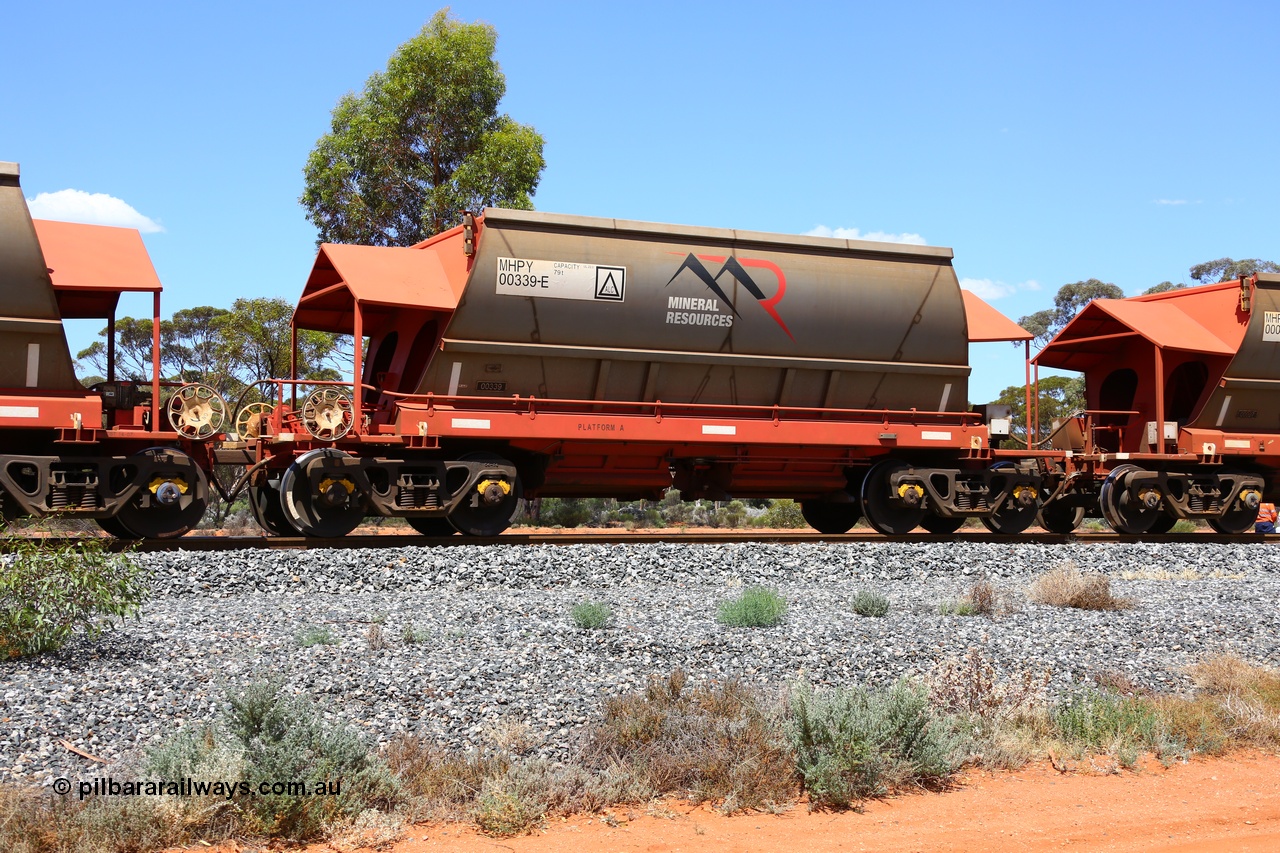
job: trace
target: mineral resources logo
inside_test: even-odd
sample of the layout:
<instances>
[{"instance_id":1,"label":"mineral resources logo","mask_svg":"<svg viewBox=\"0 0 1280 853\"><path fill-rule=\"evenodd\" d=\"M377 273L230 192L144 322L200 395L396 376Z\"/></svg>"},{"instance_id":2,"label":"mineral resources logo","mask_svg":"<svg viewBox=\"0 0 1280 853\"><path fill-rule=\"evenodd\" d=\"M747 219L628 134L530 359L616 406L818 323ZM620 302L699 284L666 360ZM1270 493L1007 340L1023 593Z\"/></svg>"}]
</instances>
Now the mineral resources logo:
<instances>
[{"instance_id":1,"label":"mineral resources logo","mask_svg":"<svg viewBox=\"0 0 1280 853\"><path fill-rule=\"evenodd\" d=\"M792 340L795 340L778 312L777 307L784 297L786 290L786 276L776 264L764 259L729 256L703 255L688 253L667 284L669 286L686 271L690 272L715 295L717 299L669 297L666 323L682 325L732 326L734 317L741 317L738 309L720 285L720 280L726 273L755 298L762 308ZM766 297L765 292L747 269L770 271L777 280L777 292L771 297ZM720 270L713 275L703 262L720 265ZM722 302L732 314L724 314L720 307Z\"/></svg>"}]
</instances>

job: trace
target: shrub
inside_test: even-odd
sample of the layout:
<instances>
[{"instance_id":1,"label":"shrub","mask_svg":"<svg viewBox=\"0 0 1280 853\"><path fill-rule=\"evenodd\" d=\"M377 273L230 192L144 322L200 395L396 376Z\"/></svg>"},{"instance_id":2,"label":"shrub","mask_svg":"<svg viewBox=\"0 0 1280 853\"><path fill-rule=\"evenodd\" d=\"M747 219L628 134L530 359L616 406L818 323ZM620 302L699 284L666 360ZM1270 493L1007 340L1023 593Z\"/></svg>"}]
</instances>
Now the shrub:
<instances>
[{"instance_id":1,"label":"shrub","mask_svg":"<svg viewBox=\"0 0 1280 853\"><path fill-rule=\"evenodd\" d=\"M910 785L935 786L949 778L959 766L956 747L945 723L931 709L927 692L921 687L901 680L885 692L854 688L817 694L806 684L794 689L790 703L791 714L786 728L806 792L816 806L845 808L861 800Z\"/></svg>"},{"instance_id":2,"label":"shrub","mask_svg":"<svg viewBox=\"0 0 1280 853\"><path fill-rule=\"evenodd\" d=\"M546 526L572 528L588 524L596 520L602 509L600 500L576 498L543 498L539 510L538 523Z\"/></svg>"},{"instance_id":3,"label":"shrub","mask_svg":"<svg viewBox=\"0 0 1280 853\"><path fill-rule=\"evenodd\" d=\"M1222 656L1209 659L1191 668L1191 673L1198 687L1222 709L1223 720L1237 737L1263 748L1274 748L1280 745L1280 674L1275 670L1253 666L1235 656Z\"/></svg>"},{"instance_id":4,"label":"shrub","mask_svg":"<svg viewBox=\"0 0 1280 853\"><path fill-rule=\"evenodd\" d=\"M608 605L602 602L584 601L573 606L571 610L571 618L578 629L589 630L601 629L607 626L611 619L612 613Z\"/></svg>"},{"instance_id":5,"label":"shrub","mask_svg":"<svg viewBox=\"0 0 1280 853\"><path fill-rule=\"evenodd\" d=\"M953 658L940 663L929 676L930 702L937 711L949 713L969 752L969 760L987 767L1019 768L1035 756L1049 728L1046 718L1046 697L1050 676L1047 670L1038 674L1025 669L1001 679L992 663L978 648L970 647L962 659Z\"/></svg>"},{"instance_id":6,"label":"shrub","mask_svg":"<svg viewBox=\"0 0 1280 853\"><path fill-rule=\"evenodd\" d=\"M976 611L971 600L966 597L950 601L944 601L939 603L938 610L939 614L945 616L960 616L964 617L976 615Z\"/></svg>"},{"instance_id":7,"label":"shrub","mask_svg":"<svg viewBox=\"0 0 1280 853\"><path fill-rule=\"evenodd\" d=\"M326 825L341 819L352 819L368 807L390 808L400 795L393 779L352 730L327 727L315 705L300 698L282 695L279 682L252 684L231 697L225 725L243 751L247 779L254 785L262 781L306 780L307 784L342 782L339 795L260 794L243 800L254 832L303 841L319 835Z\"/></svg>"},{"instance_id":8,"label":"shrub","mask_svg":"<svg viewBox=\"0 0 1280 853\"><path fill-rule=\"evenodd\" d=\"M391 645L381 624L375 623L368 628L366 635L366 640L368 648L373 651L386 650Z\"/></svg>"},{"instance_id":9,"label":"shrub","mask_svg":"<svg viewBox=\"0 0 1280 853\"><path fill-rule=\"evenodd\" d=\"M888 613L890 605L888 598L881 594L870 591L859 591L853 600L852 609L856 614L866 617L882 617Z\"/></svg>"},{"instance_id":10,"label":"shrub","mask_svg":"<svg viewBox=\"0 0 1280 853\"><path fill-rule=\"evenodd\" d=\"M770 501L767 509L755 519L755 526L777 529L792 529L808 527L803 517L800 506L796 501L789 499L775 499Z\"/></svg>"},{"instance_id":11,"label":"shrub","mask_svg":"<svg viewBox=\"0 0 1280 853\"><path fill-rule=\"evenodd\" d=\"M1171 751L1179 751L1180 745L1173 744L1165 718L1156 702L1148 697L1126 697L1103 691L1085 690L1074 695L1053 710L1052 719L1058 733L1065 743L1079 750L1097 751L1113 755L1126 767L1133 766L1143 751L1152 750L1159 754Z\"/></svg>"},{"instance_id":12,"label":"shrub","mask_svg":"<svg viewBox=\"0 0 1280 853\"><path fill-rule=\"evenodd\" d=\"M1034 601L1046 605L1092 610L1110 610L1127 609L1133 606L1132 600L1115 597L1111 592L1109 577L1094 573L1085 574L1073 563L1068 561L1041 575L1032 583L1028 595Z\"/></svg>"},{"instance_id":13,"label":"shrub","mask_svg":"<svg viewBox=\"0 0 1280 853\"><path fill-rule=\"evenodd\" d=\"M60 649L78 632L91 640L116 624L116 620L137 615L149 592L140 567L129 555L108 552L104 539L84 537L72 544L51 547L38 538L22 538L7 534L3 538L9 552L0 562L0 658L13 658Z\"/></svg>"},{"instance_id":14,"label":"shrub","mask_svg":"<svg viewBox=\"0 0 1280 853\"><path fill-rule=\"evenodd\" d=\"M778 624L782 619L786 611L786 602L777 592L769 588L756 586L745 589L739 597L719 603L717 614L717 619L720 623L737 627L770 627Z\"/></svg>"},{"instance_id":15,"label":"shrub","mask_svg":"<svg viewBox=\"0 0 1280 853\"><path fill-rule=\"evenodd\" d=\"M488 755L477 752L466 754L447 751L428 744L416 737L401 735L391 741L384 751L384 761L410 799L410 817L415 820L437 820L458 819L473 802L487 779L506 773L510 762L506 755Z\"/></svg>"},{"instance_id":16,"label":"shrub","mask_svg":"<svg viewBox=\"0 0 1280 853\"><path fill-rule=\"evenodd\" d=\"M1003 612L1008 612L1011 608L1006 594L988 580L982 579L975 582L960 598L940 603L938 612L942 615L969 616L980 615L993 618Z\"/></svg>"},{"instance_id":17,"label":"shrub","mask_svg":"<svg viewBox=\"0 0 1280 853\"><path fill-rule=\"evenodd\" d=\"M317 645L331 645L339 642L329 626L309 626L298 633L297 638L298 646L305 648Z\"/></svg>"},{"instance_id":18,"label":"shrub","mask_svg":"<svg viewBox=\"0 0 1280 853\"><path fill-rule=\"evenodd\" d=\"M698 802L715 801L724 812L771 806L788 801L796 791L793 758L782 734L777 715L766 709L758 695L738 682L688 688L684 671L676 670L666 679L651 678L644 693L607 700L602 721L590 729L580 758L586 770L614 778L606 792L610 801L642 801L673 792Z\"/></svg>"},{"instance_id":19,"label":"shrub","mask_svg":"<svg viewBox=\"0 0 1280 853\"><path fill-rule=\"evenodd\" d=\"M404 644L408 645L426 642L430 637L430 633L425 630L417 629L413 624L406 624L402 630L401 639Z\"/></svg>"}]
</instances>

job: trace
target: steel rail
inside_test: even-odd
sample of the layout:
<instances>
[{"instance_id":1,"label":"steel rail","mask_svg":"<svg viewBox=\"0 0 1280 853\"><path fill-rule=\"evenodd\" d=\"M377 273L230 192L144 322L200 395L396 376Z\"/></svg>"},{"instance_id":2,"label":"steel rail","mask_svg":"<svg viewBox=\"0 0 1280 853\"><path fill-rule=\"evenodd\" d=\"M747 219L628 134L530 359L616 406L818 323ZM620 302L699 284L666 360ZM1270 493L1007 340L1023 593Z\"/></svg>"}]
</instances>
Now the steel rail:
<instances>
[{"instance_id":1,"label":"steel rail","mask_svg":"<svg viewBox=\"0 0 1280 853\"><path fill-rule=\"evenodd\" d=\"M656 532L536 533L507 532L495 537L429 537L410 533L350 535L338 538L191 535L174 539L131 541L103 537L43 537L44 543L51 547L69 546L85 538L101 540L109 550L134 552L328 549L349 550L373 548L487 546L560 546L590 544L637 544L644 543L699 544L756 543L795 544L813 543L844 544L971 542L977 544L1069 544L1088 545L1109 543L1280 544L1280 533L1227 535L1212 533L1173 533L1134 536L1105 532L1063 534L1025 533L1011 536L980 532L945 534L918 533L887 537L867 530L833 535L814 532L740 531ZM13 537L0 540L0 553L13 551L20 543L38 540Z\"/></svg>"}]
</instances>

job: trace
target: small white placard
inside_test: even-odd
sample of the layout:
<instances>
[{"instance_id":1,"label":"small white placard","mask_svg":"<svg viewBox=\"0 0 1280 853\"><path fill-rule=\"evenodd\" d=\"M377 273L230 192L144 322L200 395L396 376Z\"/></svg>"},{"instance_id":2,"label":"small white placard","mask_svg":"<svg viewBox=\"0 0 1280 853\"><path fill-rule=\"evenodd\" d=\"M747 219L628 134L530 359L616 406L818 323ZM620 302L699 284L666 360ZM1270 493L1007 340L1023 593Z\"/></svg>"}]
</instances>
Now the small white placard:
<instances>
[{"instance_id":1,"label":"small white placard","mask_svg":"<svg viewBox=\"0 0 1280 853\"><path fill-rule=\"evenodd\" d=\"M701 432L705 435L736 435L736 426L728 425L715 425L703 424Z\"/></svg>"},{"instance_id":2,"label":"small white placard","mask_svg":"<svg viewBox=\"0 0 1280 853\"><path fill-rule=\"evenodd\" d=\"M497 261L496 294L620 303L625 301L626 267L586 264L573 262L499 257Z\"/></svg>"},{"instance_id":3,"label":"small white placard","mask_svg":"<svg viewBox=\"0 0 1280 853\"><path fill-rule=\"evenodd\" d=\"M0 417L7 418L27 418L32 419L39 418L40 412L38 407L18 406L0 406Z\"/></svg>"},{"instance_id":4,"label":"small white placard","mask_svg":"<svg viewBox=\"0 0 1280 853\"><path fill-rule=\"evenodd\" d=\"M491 421L487 419L453 418L451 423L453 428L458 429L468 429L487 430L491 429Z\"/></svg>"},{"instance_id":5,"label":"small white placard","mask_svg":"<svg viewBox=\"0 0 1280 853\"><path fill-rule=\"evenodd\" d=\"M1263 341L1280 342L1280 312L1272 311L1264 311Z\"/></svg>"},{"instance_id":6,"label":"small white placard","mask_svg":"<svg viewBox=\"0 0 1280 853\"><path fill-rule=\"evenodd\" d=\"M926 431L921 431L921 439L928 441L948 441L952 440L952 432L948 431Z\"/></svg>"}]
</instances>

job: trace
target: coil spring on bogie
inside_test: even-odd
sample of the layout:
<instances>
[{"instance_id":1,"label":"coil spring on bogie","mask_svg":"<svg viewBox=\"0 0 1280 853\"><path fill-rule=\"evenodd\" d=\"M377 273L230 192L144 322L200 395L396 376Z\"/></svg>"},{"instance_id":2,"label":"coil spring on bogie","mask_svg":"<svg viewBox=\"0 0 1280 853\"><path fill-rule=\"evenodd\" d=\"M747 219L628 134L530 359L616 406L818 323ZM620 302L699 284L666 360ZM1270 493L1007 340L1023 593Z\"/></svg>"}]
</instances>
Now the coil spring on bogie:
<instances>
[{"instance_id":1,"label":"coil spring on bogie","mask_svg":"<svg viewBox=\"0 0 1280 853\"><path fill-rule=\"evenodd\" d=\"M98 491L98 478L95 470L91 468L73 468L59 469L55 468L50 471L50 487L48 502L49 510L86 510L102 508L103 504Z\"/></svg>"},{"instance_id":2,"label":"coil spring on bogie","mask_svg":"<svg viewBox=\"0 0 1280 853\"><path fill-rule=\"evenodd\" d=\"M416 477L411 474L404 474L398 480L395 502L398 509L435 509L440 506L439 493L439 481L433 478L425 477Z\"/></svg>"}]
</instances>

